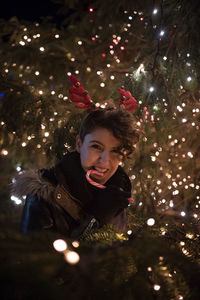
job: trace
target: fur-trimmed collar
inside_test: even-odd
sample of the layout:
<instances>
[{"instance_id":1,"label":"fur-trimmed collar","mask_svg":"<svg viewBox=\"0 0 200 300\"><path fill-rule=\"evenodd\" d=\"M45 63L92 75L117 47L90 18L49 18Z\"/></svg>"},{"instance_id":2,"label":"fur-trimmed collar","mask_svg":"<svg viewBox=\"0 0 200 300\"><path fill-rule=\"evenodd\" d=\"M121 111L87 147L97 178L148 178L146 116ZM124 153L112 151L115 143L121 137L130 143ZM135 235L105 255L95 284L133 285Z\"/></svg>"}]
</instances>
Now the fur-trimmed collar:
<instances>
[{"instance_id":1,"label":"fur-trimmed collar","mask_svg":"<svg viewBox=\"0 0 200 300\"><path fill-rule=\"evenodd\" d=\"M15 178L13 183L11 185L11 193L16 196L20 198L21 198L25 195L37 195L38 199L42 198L48 202L51 198L52 200L52 195L55 189L55 186L45 179L42 175L40 170L31 169L26 171L25 171L20 174Z\"/></svg>"}]
</instances>

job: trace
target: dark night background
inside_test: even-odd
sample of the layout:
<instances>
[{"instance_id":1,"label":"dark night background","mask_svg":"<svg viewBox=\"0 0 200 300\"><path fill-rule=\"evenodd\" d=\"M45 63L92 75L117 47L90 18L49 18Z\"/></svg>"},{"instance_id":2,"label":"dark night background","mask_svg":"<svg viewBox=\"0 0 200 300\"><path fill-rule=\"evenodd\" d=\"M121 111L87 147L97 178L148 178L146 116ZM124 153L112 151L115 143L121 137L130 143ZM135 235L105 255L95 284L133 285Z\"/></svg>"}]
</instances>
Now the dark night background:
<instances>
[{"instance_id":1,"label":"dark night background","mask_svg":"<svg viewBox=\"0 0 200 300\"><path fill-rule=\"evenodd\" d=\"M5 1L3 5L3 9L1 9L0 14L0 18L7 19L7 20L12 17L16 15L19 19L26 20L35 21L39 21L41 16L46 16L55 14L56 10L55 9L56 5L52 1L44 0L38 1L40 0L36 0L34 1Z\"/></svg>"}]
</instances>

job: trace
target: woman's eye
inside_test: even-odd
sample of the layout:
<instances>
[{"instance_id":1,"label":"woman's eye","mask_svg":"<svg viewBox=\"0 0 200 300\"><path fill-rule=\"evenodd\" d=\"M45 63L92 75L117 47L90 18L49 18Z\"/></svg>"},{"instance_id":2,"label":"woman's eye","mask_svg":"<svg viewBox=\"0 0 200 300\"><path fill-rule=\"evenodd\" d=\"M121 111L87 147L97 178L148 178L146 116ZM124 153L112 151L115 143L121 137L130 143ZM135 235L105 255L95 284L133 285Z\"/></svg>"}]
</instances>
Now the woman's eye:
<instances>
[{"instance_id":1,"label":"woman's eye","mask_svg":"<svg viewBox=\"0 0 200 300\"><path fill-rule=\"evenodd\" d=\"M98 150L102 150L102 147L100 145L94 144L92 145L91 146L91 147Z\"/></svg>"},{"instance_id":2,"label":"woman's eye","mask_svg":"<svg viewBox=\"0 0 200 300\"><path fill-rule=\"evenodd\" d=\"M124 155L122 151L118 150L113 150L113 153L119 157L122 158Z\"/></svg>"}]
</instances>

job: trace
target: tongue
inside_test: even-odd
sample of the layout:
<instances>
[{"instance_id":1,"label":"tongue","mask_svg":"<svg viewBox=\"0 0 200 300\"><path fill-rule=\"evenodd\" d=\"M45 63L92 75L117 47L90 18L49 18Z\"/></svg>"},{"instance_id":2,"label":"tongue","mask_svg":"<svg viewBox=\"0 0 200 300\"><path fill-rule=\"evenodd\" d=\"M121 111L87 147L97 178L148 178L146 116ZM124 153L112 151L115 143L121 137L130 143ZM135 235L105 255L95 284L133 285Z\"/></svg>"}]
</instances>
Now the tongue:
<instances>
[{"instance_id":1,"label":"tongue","mask_svg":"<svg viewBox=\"0 0 200 300\"><path fill-rule=\"evenodd\" d=\"M104 176L104 173L100 172L96 170L92 169L91 171L90 169L90 174L95 174L99 176Z\"/></svg>"}]
</instances>

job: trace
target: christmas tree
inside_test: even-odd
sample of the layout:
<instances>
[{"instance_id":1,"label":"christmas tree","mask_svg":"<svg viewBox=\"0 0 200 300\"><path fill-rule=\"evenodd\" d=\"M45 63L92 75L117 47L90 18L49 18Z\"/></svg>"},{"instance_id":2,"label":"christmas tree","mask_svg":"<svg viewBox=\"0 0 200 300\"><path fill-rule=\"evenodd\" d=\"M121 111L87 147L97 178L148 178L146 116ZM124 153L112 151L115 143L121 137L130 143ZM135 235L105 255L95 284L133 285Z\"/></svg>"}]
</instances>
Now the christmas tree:
<instances>
[{"instance_id":1,"label":"christmas tree","mask_svg":"<svg viewBox=\"0 0 200 300\"><path fill-rule=\"evenodd\" d=\"M40 22L23 21L15 17L8 20L1 19L0 41L1 45L0 124L0 156L1 168L0 172L1 186L0 192L1 222L1 288L4 299L72 299L143 299L199 299L200 291L198 280L199 269L199 207L200 203L199 184L200 154L199 129L200 106L199 97L199 6L198 1L175 0L155 1L95 1L69 1L55 0L55 6L58 10L55 18L43 17ZM119 234L111 227L106 227L101 230L88 232L80 241L75 241L53 234L46 235L39 233L24 237L18 231L24 199L19 199L10 194L8 186L17 173L28 168L50 167L67 152L74 149L76 135L85 112L75 109L74 104L69 101L68 89L70 85L69 78L71 74L77 76L87 89L92 99L102 107L112 104L117 106L119 102L118 88L128 89L137 100L139 107L134 113L137 128L140 132L140 139L132 160L125 165L132 183L134 203L128 208L128 234ZM52 242L62 239L58 247Z\"/></svg>"}]
</instances>

